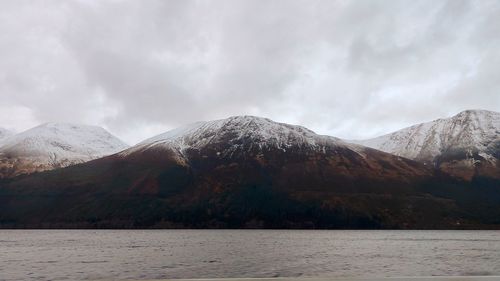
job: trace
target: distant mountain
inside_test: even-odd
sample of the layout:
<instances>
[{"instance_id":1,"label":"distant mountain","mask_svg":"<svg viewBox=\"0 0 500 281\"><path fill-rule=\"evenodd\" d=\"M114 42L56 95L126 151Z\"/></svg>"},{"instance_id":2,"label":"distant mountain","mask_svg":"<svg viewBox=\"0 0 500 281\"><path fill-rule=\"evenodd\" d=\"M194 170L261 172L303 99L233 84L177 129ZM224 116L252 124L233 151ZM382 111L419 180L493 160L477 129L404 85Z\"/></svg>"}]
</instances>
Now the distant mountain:
<instances>
[{"instance_id":1,"label":"distant mountain","mask_svg":"<svg viewBox=\"0 0 500 281\"><path fill-rule=\"evenodd\" d=\"M500 178L500 113L483 110L466 110L450 118L442 119L416 125L385 135L372 139L355 142L363 145L435 166L452 175L467 179L477 176Z\"/></svg>"},{"instance_id":2,"label":"distant mountain","mask_svg":"<svg viewBox=\"0 0 500 281\"><path fill-rule=\"evenodd\" d=\"M1 143L0 150L0 177L9 177L41 171L64 167L84 162L115 153L127 148L128 146L105 130L99 127L59 123L46 123L18 134L11 136Z\"/></svg>"},{"instance_id":3,"label":"distant mountain","mask_svg":"<svg viewBox=\"0 0 500 281\"><path fill-rule=\"evenodd\" d=\"M280 123L264 118L249 116L237 116L226 119L192 124L154 137L119 153L71 167L0 181L0 227L105 227L132 228L136 227L247 228L454 228L498 223L498 214L487 207L497 203L496 189L485 187L481 193L475 193L469 185L453 180L418 162L359 145L346 143L334 137L318 135L303 127ZM486 207L487 217L480 214ZM485 207L478 209L477 200Z\"/></svg>"}]
</instances>

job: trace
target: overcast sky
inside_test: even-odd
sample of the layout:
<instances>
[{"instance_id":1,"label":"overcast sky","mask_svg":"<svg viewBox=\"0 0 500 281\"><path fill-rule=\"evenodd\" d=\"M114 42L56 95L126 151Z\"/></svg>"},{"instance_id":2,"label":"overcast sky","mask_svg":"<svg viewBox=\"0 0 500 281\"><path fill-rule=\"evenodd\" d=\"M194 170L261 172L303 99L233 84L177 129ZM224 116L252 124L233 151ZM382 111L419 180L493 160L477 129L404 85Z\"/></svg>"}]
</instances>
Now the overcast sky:
<instances>
[{"instance_id":1,"label":"overcast sky","mask_svg":"<svg viewBox=\"0 0 500 281\"><path fill-rule=\"evenodd\" d=\"M19 131L47 121L94 124L102 126L131 144L180 125L200 120L209 120L247 114L268 117L276 121L303 125L319 133L350 139L373 137L416 123L453 115L464 109L478 108L500 111L500 1L412 1L363 0L357 1L270 1L266 0L160 1L141 0L131 1L29 1L0 1L0 126Z\"/></svg>"}]
</instances>

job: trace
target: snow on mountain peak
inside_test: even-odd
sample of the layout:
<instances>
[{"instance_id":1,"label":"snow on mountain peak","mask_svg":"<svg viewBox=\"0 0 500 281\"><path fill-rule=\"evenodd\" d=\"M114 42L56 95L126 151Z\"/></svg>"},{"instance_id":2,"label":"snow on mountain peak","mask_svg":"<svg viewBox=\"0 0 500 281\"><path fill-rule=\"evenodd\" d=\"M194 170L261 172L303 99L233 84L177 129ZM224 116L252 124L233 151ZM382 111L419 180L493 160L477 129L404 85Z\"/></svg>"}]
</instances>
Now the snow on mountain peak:
<instances>
[{"instance_id":1,"label":"snow on mountain peak","mask_svg":"<svg viewBox=\"0 0 500 281\"><path fill-rule=\"evenodd\" d=\"M272 146L284 150L292 146L299 146L318 147L335 144L341 140L331 137L318 135L312 131L301 126L275 122L269 119L255 116L233 116L225 119L203 122L196 122L167 132L146 140L140 143L136 146L124 152L126 154L136 151L147 149L151 147L164 146L172 147L181 152L187 148L191 148L198 149L209 144L220 143L224 143L230 145L230 149L233 150L246 144L261 149Z\"/></svg>"},{"instance_id":2,"label":"snow on mountain peak","mask_svg":"<svg viewBox=\"0 0 500 281\"><path fill-rule=\"evenodd\" d=\"M50 166L55 167L62 167L91 160L118 152L128 147L127 145L101 127L82 125L63 123L46 123L33 128L10 137L4 142L0 148L0 155L3 159L8 158L21 158L33 164L42 167Z\"/></svg>"},{"instance_id":3,"label":"snow on mountain peak","mask_svg":"<svg viewBox=\"0 0 500 281\"><path fill-rule=\"evenodd\" d=\"M484 153L492 142L498 141L500 137L500 113L486 110L465 110L449 118L439 119L426 123L419 124L382 136L367 140L359 141L354 141L357 143L408 158L412 159L428 161L433 161L437 156L454 151L463 150L472 153L476 152L483 153L485 158L492 158Z\"/></svg>"}]
</instances>

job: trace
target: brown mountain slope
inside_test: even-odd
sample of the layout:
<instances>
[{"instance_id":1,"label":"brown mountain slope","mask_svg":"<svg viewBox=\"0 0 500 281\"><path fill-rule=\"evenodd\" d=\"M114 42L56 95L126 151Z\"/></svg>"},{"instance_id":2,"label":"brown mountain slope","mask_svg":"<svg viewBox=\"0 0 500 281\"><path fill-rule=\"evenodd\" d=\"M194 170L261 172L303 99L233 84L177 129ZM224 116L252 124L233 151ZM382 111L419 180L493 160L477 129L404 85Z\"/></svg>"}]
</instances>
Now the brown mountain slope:
<instances>
[{"instance_id":1,"label":"brown mountain slope","mask_svg":"<svg viewBox=\"0 0 500 281\"><path fill-rule=\"evenodd\" d=\"M0 221L3 226L127 227L210 227L337 228L449 228L466 225L493 224L497 222L481 216L483 209L473 211L475 199L467 201L469 189L446 178L441 178L431 169L419 163L372 149L346 144L337 139L317 135L302 127L276 123L266 119L247 116L196 124L161 135L115 155L63 169L21 177L0 183ZM487 206L497 206L494 200Z\"/></svg>"}]
</instances>

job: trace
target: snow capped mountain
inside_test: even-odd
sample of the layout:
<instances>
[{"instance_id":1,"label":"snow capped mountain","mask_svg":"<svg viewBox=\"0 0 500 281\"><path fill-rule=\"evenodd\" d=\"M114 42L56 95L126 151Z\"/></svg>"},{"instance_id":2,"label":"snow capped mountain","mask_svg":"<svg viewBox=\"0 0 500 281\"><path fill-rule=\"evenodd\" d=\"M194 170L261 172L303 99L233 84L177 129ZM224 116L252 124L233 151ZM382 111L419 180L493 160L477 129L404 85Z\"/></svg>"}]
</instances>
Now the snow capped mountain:
<instances>
[{"instance_id":1,"label":"snow capped mountain","mask_svg":"<svg viewBox=\"0 0 500 281\"><path fill-rule=\"evenodd\" d=\"M385 135L372 139L354 142L397 155L435 165L435 166L447 169L454 173L465 169L474 172L471 168L483 168L487 166L491 168L496 166L499 158L500 138L500 113L483 110L466 110L450 118L440 119L431 122L419 124ZM490 172L497 174L499 170ZM471 176L470 172L466 177Z\"/></svg>"},{"instance_id":2,"label":"snow capped mountain","mask_svg":"<svg viewBox=\"0 0 500 281\"><path fill-rule=\"evenodd\" d=\"M47 123L9 137L0 148L0 175L7 176L11 176L56 168L63 167L88 161L118 152L128 147L126 144L102 128L93 126L78 125L61 123Z\"/></svg>"},{"instance_id":3,"label":"snow capped mountain","mask_svg":"<svg viewBox=\"0 0 500 281\"><path fill-rule=\"evenodd\" d=\"M152 178L155 167L183 166L185 170L191 170L208 175L213 183L220 183L223 179L230 178L237 179L243 173L234 169L243 169L249 178L253 178L263 171L272 171L280 174L280 181L286 182L299 174L307 178L314 178L322 182L325 177L331 180L345 181L346 186L358 180L371 178L375 181L382 179L390 181L406 181L413 177L430 176L431 170L413 161L359 145L346 143L337 138L319 135L304 127L276 122L265 118L250 116L235 116L226 119L195 123L169 131L144 141L107 159L111 161L130 163L121 165L138 167L137 176L131 189L139 192L150 192L158 189L162 185ZM224 174L219 177L215 174ZM149 169L147 173L143 169Z\"/></svg>"},{"instance_id":4,"label":"snow capped mountain","mask_svg":"<svg viewBox=\"0 0 500 281\"><path fill-rule=\"evenodd\" d=\"M218 146L222 149L217 154L222 156L231 154L238 150L254 150L252 149L264 150L275 148L285 151L292 146L297 147L309 148L319 150L338 145L347 145L339 139L333 137L318 135L309 129L299 126L275 122L266 118L251 116L234 116L226 119L204 122L198 122L172 130L149 139L142 142L128 150L121 153L125 155L138 151L161 147L173 149L181 153L187 149L199 149L208 146Z\"/></svg>"}]
</instances>

